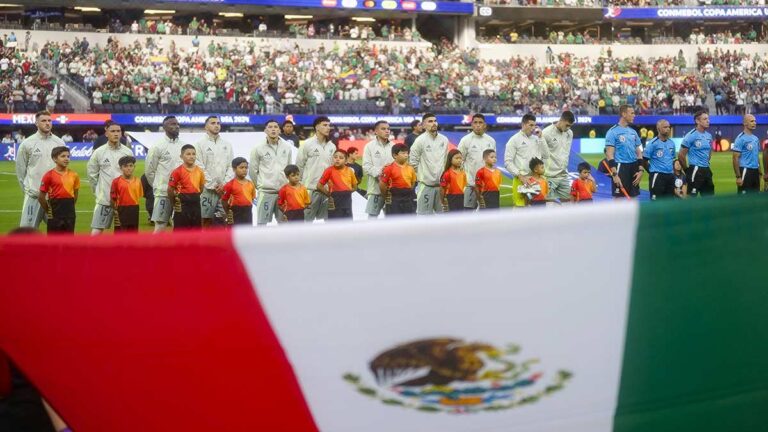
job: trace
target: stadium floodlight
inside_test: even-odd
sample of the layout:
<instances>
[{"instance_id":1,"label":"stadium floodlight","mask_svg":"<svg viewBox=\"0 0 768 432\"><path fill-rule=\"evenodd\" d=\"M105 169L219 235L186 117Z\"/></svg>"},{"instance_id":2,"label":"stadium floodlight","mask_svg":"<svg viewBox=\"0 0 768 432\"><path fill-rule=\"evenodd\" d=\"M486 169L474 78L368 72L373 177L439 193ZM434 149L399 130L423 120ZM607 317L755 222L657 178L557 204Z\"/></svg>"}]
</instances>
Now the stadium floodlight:
<instances>
[{"instance_id":1,"label":"stadium floodlight","mask_svg":"<svg viewBox=\"0 0 768 432\"><path fill-rule=\"evenodd\" d=\"M359 5L358 4L357 0L342 0L342 7L349 8L355 8Z\"/></svg>"},{"instance_id":2,"label":"stadium floodlight","mask_svg":"<svg viewBox=\"0 0 768 432\"><path fill-rule=\"evenodd\" d=\"M24 5L18 4L0 4L0 7L20 7Z\"/></svg>"},{"instance_id":3,"label":"stadium floodlight","mask_svg":"<svg viewBox=\"0 0 768 432\"><path fill-rule=\"evenodd\" d=\"M73 9L83 12L101 12L101 9L97 7L89 7L77 6Z\"/></svg>"},{"instance_id":4,"label":"stadium floodlight","mask_svg":"<svg viewBox=\"0 0 768 432\"><path fill-rule=\"evenodd\" d=\"M352 21L363 22L373 22L377 21L373 18L369 17L352 17L351 19Z\"/></svg>"},{"instance_id":5,"label":"stadium floodlight","mask_svg":"<svg viewBox=\"0 0 768 432\"><path fill-rule=\"evenodd\" d=\"M235 12L219 12L218 14L219 16L228 17L242 17L244 16L243 13Z\"/></svg>"},{"instance_id":6,"label":"stadium floodlight","mask_svg":"<svg viewBox=\"0 0 768 432\"><path fill-rule=\"evenodd\" d=\"M176 12L175 10L171 10L153 9L148 9L143 12L146 14L175 14Z\"/></svg>"},{"instance_id":7,"label":"stadium floodlight","mask_svg":"<svg viewBox=\"0 0 768 432\"><path fill-rule=\"evenodd\" d=\"M381 4L382 8L388 10L393 10L397 8L397 2L393 0L384 0Z\"/></svg>"},{"instance_id":8,"label":"stadium floodlight","mask_svg":"<svg viewBox=\"0 0 768 432\"><path fill-rule=\"evenodd\" d=\"M295 20L304 19L311 19L314 17L311 15L286 15L283 17L287 20L292 20L297 19Z\"/></svg>"}]
</instances>

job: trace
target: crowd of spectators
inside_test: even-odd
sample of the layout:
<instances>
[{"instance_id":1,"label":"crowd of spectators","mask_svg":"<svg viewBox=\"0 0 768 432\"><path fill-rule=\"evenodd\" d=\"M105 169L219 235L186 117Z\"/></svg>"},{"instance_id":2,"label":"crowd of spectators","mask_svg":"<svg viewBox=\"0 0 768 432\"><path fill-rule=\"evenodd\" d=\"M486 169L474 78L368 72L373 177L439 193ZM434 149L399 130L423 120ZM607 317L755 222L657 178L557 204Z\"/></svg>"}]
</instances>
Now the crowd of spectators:
<instances>
[{"instance_id":1,"label":"crowd of spectators","mask_svg":"<svg viewBox=\"0 0 768 432\"><path fill-rule=\"evenodd\" d=\"M706 34L702 31L696 32L692 32L689 37L687 42L691 44L700 45L706 45L739 44L760 43L764 43L768 40L765 35L759 35L753 27L743 34L740 32L733 32L729 31Z\"/></svg>"},{"instance_id":2,"label":"crowd of spectators","mask_svg":"<svg viewBox=\"0 0 768 432\"><path fill-rule=\"evenodd\" d=\"M26 112L34 112L41 109L48 109L52 112L57 111L57 104L61 98L59 87L55 78L49 78L46 74L41 72L36 52L23 51L17 47L6 45L0 49L0 111L5 113Z\"/></svg>"},{"instance_id":3,"label":"crowd of spectators","mask_svg":"<svg viewBox=\"0 0 768 432\"><path fill-rule=\"evenodd\" d=\"M551 31L548 37L540 36L534 36L526 33L520 34L517 31L513 30L505 34L493 35L478 35L478 41L484 43L510 43L529 44L533 43L546 44L566 44L581 45L602 44L615 43L608 38L598 38L591 35L589 31L579 32L575 32Z\"/></svg>"},{"instance_id":4,"label":"crowd of spectators","mask_svg":"<svg viewBox=\"0 0 768 432\"><path fill-rule=\"evenodd\" d=\"M491 31L486 29L486 34L478 33L477 40L482 43L498 44L511 43L523 44L578 45L610 44L635 45L644 43L640 37L625 37L617 36L613 38L607 37L598 38L591 35L589 31L580 32L576 31L565 32L561 31L550 31L548 37L542 36L534 36L527 34L519 34L514 30L500 34L487 34ZM760 35L753 27L742 32L713 32L707 35L700 31L693 31L688 38L668 36L661 36L652 38L652 44L682 44L687 43L700 45L709 44L715 44L719 45L728 44L768 43L768 35Z\"/></svg>"},{"instance_id":5,"label":"crowd of spectators","mask_svg":"<svg viewBox=\"0 0 768 432\"><path fill-rule=\"evenodd\" d=\"M716 114L768 113L768 54L755 54L751 55L740 51L723 50L716 48L713 50L699 51L697 56L699 72L705 84L715 97Z\"/></svg>"},{"instance_id":6,"label":"crowd of spectators","mask_svg":"<svg viewBox=\"0 0 768 432\"><path fill-rule=\"evenodd\" d=\"M107 47L84 48L83 40L73 46L50 41L43 48L42 57L53 59L60 73L74 77L89 91L97 112L106 104L133 104L148 107L148 112L204 112L212 108L206 104L225 103L239 112L258 113L290 112L326 113L328 108L343 104L344 112L416 113L428 110L450 113L465 112L469 109L502 112L554 114L566 108L584 114L599 108L606 112L623 103L635 104L641 112L672 111L676 93L680 97L679 109L685 109L690 98L700 103L701 87L695 75L686 74L683 57L655 59L633 58L619 59L606 52L597 60L561 54L544 65L533 58L517 57L502 61L480 60L477 50L461 50L446 41L430 47L387 48L369 42L343 49L339 45L307 51L288 44L281 46L272 43L240 40L232 44L223 41L192 49L162 48L151 40L124 46L114 39Z\"/></svg>"},{"instance_id":7,"label":"crowd of spectators","mask_svg":"<svg viewBox=\"0 0 768 432\"><path fill-rule=\"evenodd\" d=\"M446 41L429 46L388 47L366 42L344 48L333 42L317 49L305 50L289 40L277 42L250 38L212 41L206 46L179 49L171 42L168 48L152 38L125 45L111 38L107 46L92 45L84 38L71 43L50 41L37 52L6 48L0 61L0 93L45 104L55 92L56 84L37 72L37 58L53 63L58 73L80 82L89 94L95 112L142 112L325 113L378 113L405 114L433 111L441 113L490 112L552 114L568 109L580 114L603 113L612 114L621 103L636 106L639 113L650 114L684 113L706 103L709 90L723 112L759 112L768 100L768 57L727 51L700 51L697 68L688 68L682 55L658 58L615 58L608 46L597 59L564 53L554 56L549 49L546 62L518 56L503 60L482 60L477 50L463 50Z\"/></svg>"},{"instance_id":8,"label":"crowd of spectators","mask_svg":"<svg viewBox=\"0 0 768 432\"><path fill-rule=\"evenodd\" d=\"M277 23L273 20L269 21L263 17L256 17L251 22L251 27L247 33L260 37L287 37L366 40L391 40L420 41L421 37L418 31L398 20L382 20L364 23L357 22L346 19L324 20L296 20ZM118 19L111 20L109 26L110 32L117 33L147 34L152 35L190 35L207 36L223 34L230 34L236 29L220 27L219 21L213 20L198 19L195 15L191 20L180 20L143 18L126 25ZM235 30L239 33L240 29Z\"/></svg>"},{"instance_id":9,"label":"crowd of spectators","mask_svg":"<svg viewBox=\"0 0 768 432\"><path fill-rule=\"evenodd\" d=\"M189 113L202 104L220 102L237 105L243 112L276 112L287 107L314 111L326 100L376 100L377 105L394 105L409 92L418 92L427 107L432 96L435 100L453 99L452 89L442 82L439 69L434 69L434 50L380 48L373 44L364 43L355 48L343 49L336 44L326 50L303 51L290 44L279 45L265 41L241 40L230 43L224 41L190 49L178 49L171 43L170 49L163 49L150 38L144 44L138 41L124 47L116 40L111 40L108 46L85 49L81 40L74 44L49 42L42 49L42 57L53 60L61 74L71 76L81 83L91 94L95 108L106 103L120 103L158 105L162 113L180 108Z\"/></svg>"}]
</instances>

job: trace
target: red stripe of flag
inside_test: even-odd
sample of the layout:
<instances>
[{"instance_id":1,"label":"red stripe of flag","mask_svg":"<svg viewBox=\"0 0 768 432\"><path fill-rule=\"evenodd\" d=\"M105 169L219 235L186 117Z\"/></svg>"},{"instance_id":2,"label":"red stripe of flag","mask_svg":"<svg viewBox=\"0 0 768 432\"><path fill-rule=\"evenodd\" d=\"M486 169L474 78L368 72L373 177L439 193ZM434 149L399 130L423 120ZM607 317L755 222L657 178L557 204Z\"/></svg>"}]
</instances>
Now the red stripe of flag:
<instances>
[{"instance_id":1,"label":"red stripe of flag","mask_svg":"<svg viewBox=\"0 0 768 432\"><path fill-rule=\"evenodd\" d=\"M312 431L317 429L291 367L265 315L228 232L152 235L59 238L31 236L0 238L0 259L6 269L4 282L0 288L0 349L11 357L76 432L195 431Z\"/></svg>"}]
</instances>

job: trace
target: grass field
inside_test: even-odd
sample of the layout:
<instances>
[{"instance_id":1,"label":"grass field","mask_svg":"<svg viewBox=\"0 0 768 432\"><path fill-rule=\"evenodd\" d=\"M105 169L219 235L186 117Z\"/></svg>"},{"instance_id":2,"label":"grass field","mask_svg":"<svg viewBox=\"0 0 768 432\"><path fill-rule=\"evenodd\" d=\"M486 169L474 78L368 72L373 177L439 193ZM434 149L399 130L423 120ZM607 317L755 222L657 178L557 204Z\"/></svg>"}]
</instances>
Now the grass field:
<instances>
[{"instance_id":1,"label":"grass field","mask_svg":"<svg viewBox=\"0 0 768 432\"><path fill-rule=\"evenodd\" d=\"M14 162L2 161L0 165L0 233L4 233L18 226L23 198L21 190L16 179ZM80 174L82 184L80 195L77 205L77 215L76 232L89 233L92 213L95 202L87 180L85 161L73 161L69 167ZM713 155L712 165L717 195L732 194L736 193L736 188L732 172L731 159L731 153L717 153ZM505 187L501 193L501 206L511 206L511 180L504 178ZM144 210L142 201L141 218L141 230L151 230L152 228L147 221L147 214ZM582 155L586 161L594 166L602 159L602 155L591 155ZM140 160L137 164L136 171L140 176L144 170L144 162ZM644 178L641 187L647 190L647 179Z\"/></svg>"}]
</instances>

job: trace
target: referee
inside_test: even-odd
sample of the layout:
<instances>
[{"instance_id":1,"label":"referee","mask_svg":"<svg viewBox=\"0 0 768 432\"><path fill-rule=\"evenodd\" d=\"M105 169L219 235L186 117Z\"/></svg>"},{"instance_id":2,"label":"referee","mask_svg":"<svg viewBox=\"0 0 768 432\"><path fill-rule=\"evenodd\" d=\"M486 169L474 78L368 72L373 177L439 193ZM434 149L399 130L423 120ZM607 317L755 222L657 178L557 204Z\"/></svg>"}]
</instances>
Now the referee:
<instances>
[{"instance_id":1,"label":"referee","mask_svg":"<svg viewBox=\"0 0 768 432\"><path fill-rule=\"evenodd\" d=\"M760 168L759 161L760 145L759 140L754 133L756 126L756 121L755 116L748 114L743 117L743 124L744 128L743 132L738 135L732 147L733 155L733 165L738 192L740 194L759 192L760 188Z\"/></svg>"},{"instance_id":2,"label":"referee","mask_svg":"<svg viewBox=\"0 0 768 432\"><path fill-rule=\"evenodd\" d=\"M656 127L658 136L650 140L647 144L643 153L643 165L649 170L649 187L651 200L655 200L660 197L671 197L675 195L675 180L673 167L675 156L675 144L670 138L671 127L669 121L661 119L657 122Z\"/></svg>"},{"instance_id":3,"label":"referee","mask_svg":"<svg viewBox=\"0 0 768 432\"><path fill-rule=\"evenodd\" d=\"M642 158L641 141L639 135L631 126L635 116L634 108L627 105L621 105L619 109L620 117L619 123L609 129L605 141L605 151L607 162L610 168L614 186L612 195L616 198L624 196L623 188L630 197L637 197L640 192L639 185L643 174L643 170L640 162Z\"/></svg>"},{"instance_id":4,"label":"referee","mask_svg":"<svg viewBox=\"0 0 768 432\"><path fill-rule=\"evenodd\" d=\"M709 114L705 111L699 111L694 114L696 127L687 133L683 138L678 158L685 172L690 185L688 193L693 196L697 196L714 195L714 186L710 164L713 136L705 130L709 127Z\"/></svg>"}]
</instances>

